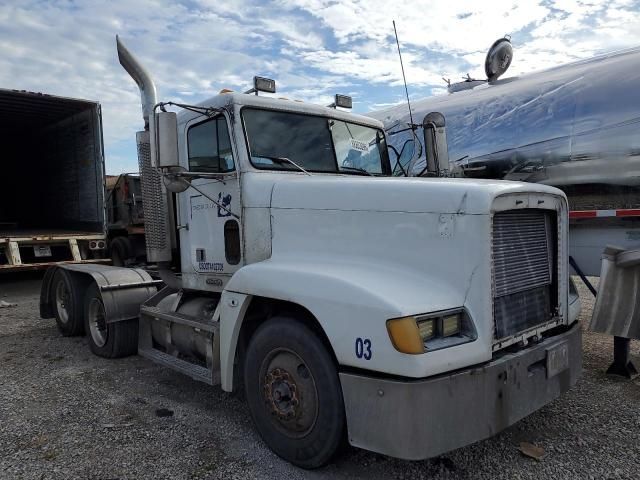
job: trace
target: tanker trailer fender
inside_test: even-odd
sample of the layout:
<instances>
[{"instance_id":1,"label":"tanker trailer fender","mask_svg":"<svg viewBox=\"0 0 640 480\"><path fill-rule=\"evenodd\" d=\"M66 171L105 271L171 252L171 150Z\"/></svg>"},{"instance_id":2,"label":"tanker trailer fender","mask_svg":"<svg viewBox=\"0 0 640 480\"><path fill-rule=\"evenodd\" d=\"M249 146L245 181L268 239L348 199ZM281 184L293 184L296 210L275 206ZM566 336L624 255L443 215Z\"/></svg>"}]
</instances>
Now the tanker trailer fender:
<instances>
[{"instance_id":1,"label":"tanker trailer fender","mask_svg":"<svg viewBox=\"0 0 640 480\"><path fill-rule=\"evenodd\" d=\"M234 391L234 367L241 352L240 338L247 340L243 328L249 318L254 321L252 306L260 302L273 302L276 309L275 314L286 314L291 311L308 313L303 321L310 321L318 335L323 337L331 355L336 360L337 368L352 367L386 371L390 368L403 372L409 366L412 373L417 373L421 367L416 361L407 366L406 355L396 351L390 340L385 320L419 313L443 310L462 306L465 301L465 292L428 276L406 271L400 275L397 268L365 265L354 265L346 270L340 261L327 262L325 258L302 260L298 258L276 260L272 259L245 266L236 272L222 292L219 311L220 333L220 377L222 390ZM258 322L268 321L269 316L258 320Z\"/></svg>"},{"instance_id":2,"label":"tanker trailer fender","mask_svg":"<svg viewBox=\"0 0 640 480\"><path fill-rule=\"evenodd\" d=\"M141 305L157 291L158 286L163 282L159 280L154 280L144 269L119 267L93 264L69 264L52 266L46 272L42 282L40 298L40 318L55 318L58 307L56 300L56 279L62 277L70 280L71 291L69 293L82 303L88 289L95 284L99 290L104 306L106 323L111 323L134 319L138 318ZM82 316L83 312L70 312L74 314ZM72 321L83 320L71 318Z\"/></svg>"}]
</instances>

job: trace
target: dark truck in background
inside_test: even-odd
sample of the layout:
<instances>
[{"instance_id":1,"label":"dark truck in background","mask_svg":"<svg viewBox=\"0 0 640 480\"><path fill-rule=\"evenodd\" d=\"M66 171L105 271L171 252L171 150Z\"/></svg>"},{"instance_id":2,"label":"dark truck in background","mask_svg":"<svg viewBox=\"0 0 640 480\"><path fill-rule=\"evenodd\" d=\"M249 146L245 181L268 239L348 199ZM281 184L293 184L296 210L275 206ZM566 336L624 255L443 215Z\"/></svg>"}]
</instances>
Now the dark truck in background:
<instances>
[{"instance_id":1,"label":"dark truck in background","mask_svg":"<svg viewBox=\"0 0 640 480\"><path fill-rule=\"evenodd\" d=\"M58 263L108 263L107 255L104 191L104 163L101 114L100 106L97 102L59 97L40 93L0 89L0 141L2 148L0 155L1 178L0 199L0 272L39 269Z\"/></svg>"},{"instance_id":2,"label":"dark truck in background","mask_svg":"<svg viewBox=\"0 0 640 480\"><path fill-rule=\"evenodd\" d=\"M111 259L114 266L126 266L146 262L146 251L144 233L144 213L143 209L141 181L139 173L124 173L116 176L106 175L106 182L107 234Z\"/></svg>"}]
</instances>

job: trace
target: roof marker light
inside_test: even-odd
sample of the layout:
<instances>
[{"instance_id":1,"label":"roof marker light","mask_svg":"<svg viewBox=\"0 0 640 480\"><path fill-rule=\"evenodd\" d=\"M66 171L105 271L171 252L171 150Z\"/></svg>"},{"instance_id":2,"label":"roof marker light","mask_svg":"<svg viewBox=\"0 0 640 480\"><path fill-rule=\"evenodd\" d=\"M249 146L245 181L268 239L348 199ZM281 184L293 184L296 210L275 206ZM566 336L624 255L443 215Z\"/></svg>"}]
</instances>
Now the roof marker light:
<instances>
[{"instance_id":1,"label":"roof marker light","mask_svg":"<svg viewBox=\"0 0 640 480\"><path fill-rule=\"evenodd\" d=\"M260 91L268 93L276 93L276 85L275 80L264 77L254 76L253 81L254 87L251 89L245 92L246 94L255 93L257 96Z\"/></svg>"},{"instance_id":2,"label":"roof marker light","mask_svg":"<svg viewBox=\"0 0 640 480\"><path fill-rule=\"evenodd\" d=\"M334 101L332 104L328 105L329 108L333 108L340 107L350 109L352 108L352 97L345 95L336 94L335 97Z\"/></svg>"}]
</instances>

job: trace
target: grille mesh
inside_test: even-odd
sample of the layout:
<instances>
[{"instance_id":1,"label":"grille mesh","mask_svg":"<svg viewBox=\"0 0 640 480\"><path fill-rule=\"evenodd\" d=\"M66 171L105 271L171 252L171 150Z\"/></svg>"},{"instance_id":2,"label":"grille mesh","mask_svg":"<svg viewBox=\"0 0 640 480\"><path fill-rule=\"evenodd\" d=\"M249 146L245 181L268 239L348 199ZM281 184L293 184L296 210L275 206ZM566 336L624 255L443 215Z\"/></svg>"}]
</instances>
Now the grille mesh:
<instances>
[{"instance_id":1,"label":"grille mesh","mask_svg":"<svg viewBox=\"0 0 640 480\"><path fill-rule=\"evenodd\" d=\"M550 306L549 287L540 287L534 289L515 293L501 297L495 298L494 303L495 333L497 339L501 339L536 326L543 323L549 319Z\"/></svg>"},{"instance_id":2,"label":"grille mesh","mask_svg":"<svg viewBox=\"0 0 640 480\"><path fill-rule=\"evenodd\" d=\"M500 212L494 215L493 226L493 252L495 293L497 297L524 290L549 284L551 280L546 211L534 210L514 211Z\"/></svg>"},{"instance_id":3,"label":"grille mesh","mask_svg":"<svg viewBox=\"0 0 640 480\"><path fill-rule=\"evenodd\" d=\"M151 166L149 132L139 132L137 136L137 145L139 168L141 176L141 186L143 198L145 221L145 236L148 260L153 262L162 261L167 261L171 259L171 250L167 228L167 213L166 196L160 173Z\"/></svg>"},{"instance_id":4,"label":"grille mesh","mask_svg":"<svg viewBox=\"0 0 640 480\"><path fill-rule=\"evenodd\" d=\"M543 323L551 317L550 288L553 276L551 269L555 236L552 231L551 212L543 210L525 209L495 213L493 220L493 263L495 336L499 339L509 336Z\"/></svg>"}]
</instances>

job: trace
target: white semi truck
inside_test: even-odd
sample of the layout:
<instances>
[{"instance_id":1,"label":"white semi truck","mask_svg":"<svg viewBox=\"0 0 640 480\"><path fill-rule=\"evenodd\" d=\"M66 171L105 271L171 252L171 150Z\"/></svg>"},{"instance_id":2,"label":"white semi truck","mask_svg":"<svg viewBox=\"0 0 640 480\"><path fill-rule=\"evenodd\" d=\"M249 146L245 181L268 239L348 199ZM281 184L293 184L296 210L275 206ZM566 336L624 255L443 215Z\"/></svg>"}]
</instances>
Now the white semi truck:
<instances>
[{"instance_id":1,"label":"white semi truck","mask_svg":"<svg viewBox=\"0 0 640 480\"><path fill-rule=\"evenodd\" d=\"M144 200L148 260L157 264L162 280L154 280L142 269L95 265L66 265L49 268L42 285L41 316L55 318L63 335L86 333L92 351L106 358L136 353L229 392L243 388L257 430L269 447L281 457L306 469L326 464L346 436L351 445L403 459L424 459L487 438L556 399L576 382L581 370L581 329L568 317L568 207L563 192L540 184L483 180L392 178L386 139L380 122L341 110L257 95L258 91L276 91L273 80L255 77L253 90L244 94L225 92L196 106L184 105L177 115L156 101L153 80L136 58L118 41L119 60L140 87L146 128L137 134ZM446 150L428 152L446 162ZM445 133L435 128L436 139Z\"/></svg>"}]
</instances>

